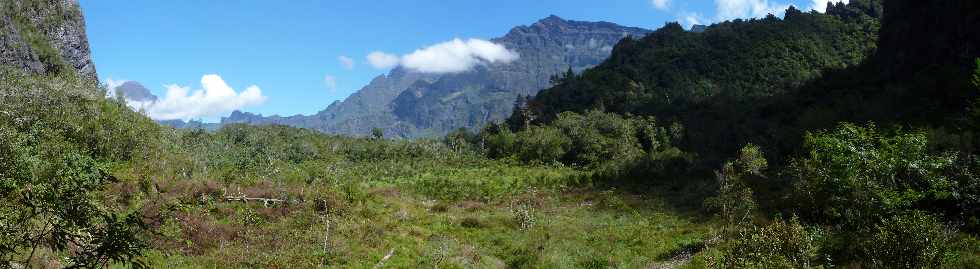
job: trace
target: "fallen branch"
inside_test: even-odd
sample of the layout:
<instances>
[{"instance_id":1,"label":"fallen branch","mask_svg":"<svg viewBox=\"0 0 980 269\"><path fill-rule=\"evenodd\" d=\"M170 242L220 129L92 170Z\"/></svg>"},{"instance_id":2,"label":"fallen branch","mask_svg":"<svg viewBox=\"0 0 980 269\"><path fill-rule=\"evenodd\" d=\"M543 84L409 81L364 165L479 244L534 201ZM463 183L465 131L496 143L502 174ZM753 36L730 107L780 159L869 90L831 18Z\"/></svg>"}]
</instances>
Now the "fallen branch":
<instances>
[{"instance_id":1,"label":"fallen branch","mask_svg":"<svg viewBox=\"0 0 980 269\"><path fill-rule=\"evenodd\" d=\"M382 268L385 262L393 256L395 249L393 248L371 269L378 269Z\"/></svg>"},{"instance_id":2,"label":"fallen branch","mask_svg":"<svg viewBox=\"0 0 980 269\"><path fill-rule=\"evenodd\" d=\"M240 196L226 196L225 199L227 201L240 201L246 203L249 201L261 201L266 208L271 204L280 204L285 202L281 199L263 198L257 198L247 197L244 195Z\"/></svg>"}]
</instances>

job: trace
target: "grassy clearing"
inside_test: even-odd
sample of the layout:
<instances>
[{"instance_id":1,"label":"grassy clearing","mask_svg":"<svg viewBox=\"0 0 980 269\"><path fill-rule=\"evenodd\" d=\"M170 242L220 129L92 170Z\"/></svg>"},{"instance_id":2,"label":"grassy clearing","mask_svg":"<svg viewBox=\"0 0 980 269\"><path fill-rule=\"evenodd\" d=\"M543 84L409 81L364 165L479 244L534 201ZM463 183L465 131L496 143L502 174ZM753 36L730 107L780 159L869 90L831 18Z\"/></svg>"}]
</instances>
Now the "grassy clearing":
<instances>
[{"instance_id":1,"label":"grassy clearing","mask_svg":"<svg viewBox=\"0 0 980 269\"><path fill-rule=\"evenodd\" d=\"M493 164L465 167L395 163L351 164L338 174L349 176L373 168L385 172L375 180L365 179L323 184L280 184L268 193L285 192L292 204L268 208L259 203L247 204L220 201L216 197L197 199L200 191L188 191L162 206L164 219L155 229L158 234L153 241L158 250L150 252L149 262L160 267L339 267L370 268L393 249L395 253L385 263L388 268L434 267L455 268L643 268L664 259L681 247L704 238L709 226L697 223L696 217L675 215L663 202L653 199L613 192L568 187L560 180L578 172L570 169L546 167L528 167ZM247 188L242 192L258 194L261 190ZM262 188L273 184L257 184L251 188ZM192 190L208 186L182 188ZM153 200L149 194L145 201Z\"/></svg>"},{"instance_id":2,"label":"grassy clearing","mask_svg":"<svg viewBox=\"0 0 980 269\"><path fill-rule=\"evenodd\" d=\"M17 161L24 160L24 173L7 181L27 189L34 182L51 182L44 175L69 183L58 170L42 164L57 162L46 155L72 153L89 157L96 168L105 170L106 187L92 190L87 201L106 212L138 218L148 229L133 233L149 246L138 258L154 268L371 268L383 260L386 268L438 267L443 268L644 268L667 259L680 248L702 240L710 229L697 215L678 214L655 196L641 197L593 186L583 170L559 165L527 165L508 159L492 160L475 151L457 149L440 141L397 141L329 136L312 131L279 126L226 126L214 133L164 128L129 110L121 102L102 98L98 89L70 80L14 75L4 80L2 100L11 106L0 108L0 125ZM52 249L42 246L36 256L28 249L7 253L13 262L40 267L70 266L71 248ZM227 195L282 200L271 204L226 201Z\"/></svg>"}]
</instances>

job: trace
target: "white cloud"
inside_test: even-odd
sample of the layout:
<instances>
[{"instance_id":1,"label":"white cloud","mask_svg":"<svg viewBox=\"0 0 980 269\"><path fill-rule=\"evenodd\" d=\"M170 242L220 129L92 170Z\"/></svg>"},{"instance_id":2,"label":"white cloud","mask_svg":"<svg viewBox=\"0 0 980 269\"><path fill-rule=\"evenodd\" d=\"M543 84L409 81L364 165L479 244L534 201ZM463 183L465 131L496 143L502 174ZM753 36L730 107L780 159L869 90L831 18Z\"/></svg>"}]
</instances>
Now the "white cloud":
<instances>
[{"instance_id":1,"label":"white cloud","mask_svg":"<svg viewBox=\"0 0 980 269\"><path fill-rule=\"evenodd\" d=\"M789 7L789 4L784 4L772 2L768 0L715 0L718 20L729 20L739 18L755 18L765 16L769 14L780 15Z\"/></svg>"},{"instance_id":2,"label":"white cloud","mask_svg":"<svg viewBox=\"0 0 980 269\"><path fill-rule=\"evenodd\" d=\"M845 4L849 3L849 0L812 0L813 4L811 7L811 9L821 12L825 12L826 10L827 4L828 2L832 2L836 3L838 2L842 2Z\"/></svg>"},{"instance_id":3,"label":"white cloud","mask_svg":"<svg viewBox=\"0 0 980 269\"><path fill-rule=\"evenodd\" d=\"M148 116L156 120L167 120L178 119L187 120L202 117L216 117L247 106L263 104L268 97L263 96L259 87L254 85L247 87L243 92L239 93L227 85L219 75L211 74L202 76L201 83L203 88L192 92L190 87L175 85L167 85L166 96L156 101L142 102L126 101L132 108L144 110Z\"/></svg>"},{"instance_id":4,"label":"white cloud","mask_svg":"<svg viewBox=\"0 0 980 269\"><path fill-rule=\"evenodd\" d=\"M402 57L401 65L414 70L427 73L455 73L469 70L478 64L485 63L508 63L518 59L519 55L517 52L509 50L504 46L487 41L478 39L469 39L465 41L457 38L453 40L433 45L425 48L419 49L409 54Z\"/></svg>"},{"instance_id":5,"label":"white cloud","mask_svg":"<svg viewBox=\"0 0 980 269\"><path fill-rule=\"evenodd\" d=\"M455 73L467 71L479 64L492 63L509 63L518 59L520 55L516 52L508 49L502 45L479 39L469 39L465 41L457 38L450 41L440 43L416 50L400 57L396 55L377 51L370 53L367 57L368 62L377 69L387 69L398 65L418 72L429 73Z\"/></svg>"},{"instance_id":6,"label":"white cloud","mask_svg":"<svg viewBox=\"0 0 980 269\"><path fill-rule=\"evenodd\" d=\"M662 10L668 10L671 2L671 0L652 0L651 2L653 6L657 9Z\"/></svg>"},{"instance_id":7,"label":"white cloud","mask_svg":"<svg viewBox=\"0 0 980 269\"><path fill-rule=\"evenodd\" d=\"M687 12L683 12L678 15L678 21L686 27L684 28L690 29L693 25L698 24L703 25L709 23L709 20L699 13Z\"/></svg>"},{"instance_id":8,"label":"white cloud","mask_svg":"<svg viewBox=\"0 0 980 269\"><path fill-rule=\"evenodd\" d=\"M395 55L377 51L371 53L366 57L368 62L372 66L377 69L387 69L395 66L399 64L399 57Z\"/></svg>"},{"instance_id":9,"label":"white cloud","mask_svg":"<svg viewBox=\"0 0 980 269\"><path fill-rule=\"evenodd\" d=\"M352 70L354 67L355 63L353 59L349 57L345 56L340 56L339 55L338 60L343 67L348 70Z\"/></svg>"},{"instance_id":10,"label":"white cloud","mask_svg":"<svg viewBox=\"0 0 980 269\"><path fill-rule=\"evenodd\" d=\"M336 77L333 76L328 74L324 78L324 82L326 87L329 91L333 91L336 90L337 86L337 82Z\"/></svg>"}]
</instances>

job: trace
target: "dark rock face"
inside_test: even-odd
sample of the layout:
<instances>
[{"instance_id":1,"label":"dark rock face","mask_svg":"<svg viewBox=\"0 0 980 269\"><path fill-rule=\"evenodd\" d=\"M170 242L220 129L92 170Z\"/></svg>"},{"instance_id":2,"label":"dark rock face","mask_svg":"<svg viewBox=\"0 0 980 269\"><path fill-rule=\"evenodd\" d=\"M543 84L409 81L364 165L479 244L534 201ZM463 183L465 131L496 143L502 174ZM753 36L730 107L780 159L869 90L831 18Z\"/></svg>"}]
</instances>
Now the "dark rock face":
<instances>
[{"instance_id":1,"label":"dark rock face","mask_svg":"<svg viewBox=\"0 0 980 269\"><path fill-rule=\"evenodd\" d=\"M18 68L34 74L45 74L65 71L78 73L81 77L96 81L97 77L95 67L91 59L91 54L85 30L84 19L77 0L53 0L49 1L31 0L3 0L0 4L0 59L0 65Z\"/></svg>"},{"instance_id":2,"label":"dark rock face","mask_svg":"<svg viewBox=\"0 0 980 269\"><path fill-rule=\"evenodd\" d=\"M342 102L336 102L317 114L309 116L271 117L229 117L221 123L281 124L314 129L330 133L362 136L370 134L373 128L385 129L385 137L417 137L442 135L456 129L479 127L491 121L500 121L510 115L514 100L520 95L532 95L549 86L549 78L570 68L577 72L598 64L609 56L614 45L627 36L642 37L651 31L645 29L626 27L606 22L585 22L564 20L556 16L550 16L531 25L515 27L505 36L490 40L519 53L520 59L509 63L484 64L463 73L435 74L420 73L401 67L394 68L387 76L380 76Z\"/></svg>"}]
</instances>

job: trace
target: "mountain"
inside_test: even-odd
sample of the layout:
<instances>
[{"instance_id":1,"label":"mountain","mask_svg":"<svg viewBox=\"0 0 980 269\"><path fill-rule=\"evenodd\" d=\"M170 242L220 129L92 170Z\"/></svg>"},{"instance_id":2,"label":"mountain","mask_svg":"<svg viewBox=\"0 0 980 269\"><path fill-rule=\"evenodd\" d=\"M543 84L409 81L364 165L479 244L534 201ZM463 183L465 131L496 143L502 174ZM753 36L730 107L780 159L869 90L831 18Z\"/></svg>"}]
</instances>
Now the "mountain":
<instances>
[{"instance_id":1,"label":"mountain","mask_svg":"<svg viewBox=\"0 0 980 269\"><path fill-rule=\"evenodd\" d=\"M0 4L0 66L16 68L34 74L45 74L70 72L92 81L98 81L87 38L84 19L77 0L36 1L32 0L2 0Z\"/></svg>"},{"instance_id":2,"label":"mountain","mask_svg":"<svg viewBox=\"0 0 980 269\"><path fill-rule=\"evenodd\" d=\"M323 110L313 115L277 116L264 116L247 112L235 111L228 117L222 118L221 124L243 123L260 125L267 124L278 124L313 129L328 133L355 135L368 135L373 128L382 128L387 129L388 135L407 133L409 131L395 131L399 123L390 112L389 105L395 97L414 83L422 81L435 81L438 75L415 72L402 67L396 67L386 75L381 75L375 78L367 85L343 101L336 101Z\"/></svg>"},{"instance_id":3,"label":"mountain","mask_svg":"<svg viewBox=\"0 0 980 269\"><path fill-rule=\"evenodd\" d=\"M513 104L519 95L535 95L540 89L550 86L549 78L570 68L578 72L595 65L608 57L614 45L626 36L642 37L649 33L646 29L620 26L609 22L587 22L567 20L552 15L531 25L515 27L502 37L490 40L519 53L520 59L509 63L484 64L463 73L439 74L423 73L402 67L396 67L387 74L378 77L343 101L336 102L314 115L278 116L264 116L240 112L223 119L221 123L281 124L314 129L329 133L352 135L368 135L373 128L382 128L389 137L415 137L441 135L456 129L477 127L491 121L500 121L510 115Z\"/></svg>"},{"instance_id":4,"label":"mountain","mask_svg":"<svg viewBox=\"0 0 980 269\"><path fill-rule=\"evenodd\" d=\"M121 94L125 99L133 101L142 102L154 102L158 100L158 97L154 95L146 88L138 82L134 81L128 81L115 88L116 94Z\"/></svg>"}]
</instances>

